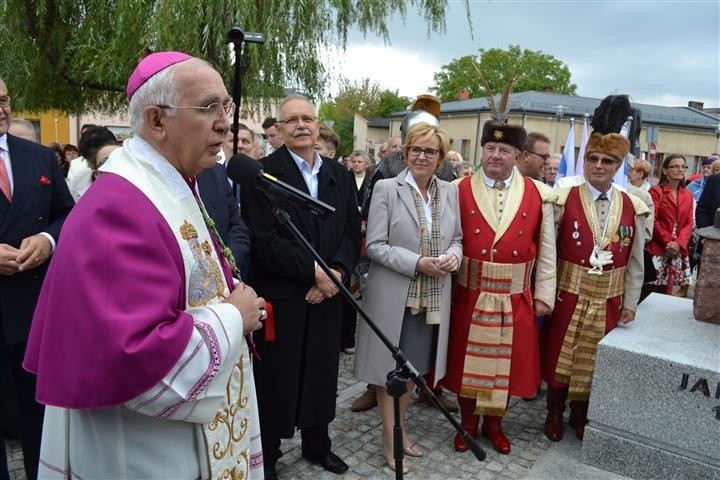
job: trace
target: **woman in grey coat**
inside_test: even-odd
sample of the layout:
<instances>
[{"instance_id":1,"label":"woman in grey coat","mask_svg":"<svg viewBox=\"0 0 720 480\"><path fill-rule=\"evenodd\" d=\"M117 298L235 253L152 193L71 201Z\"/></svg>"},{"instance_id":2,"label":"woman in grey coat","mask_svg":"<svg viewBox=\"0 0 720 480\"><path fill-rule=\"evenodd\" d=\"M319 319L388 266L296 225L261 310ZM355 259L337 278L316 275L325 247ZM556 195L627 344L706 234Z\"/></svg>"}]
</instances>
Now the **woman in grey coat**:
<instances>
[{"instance_id":1,"label":"woman in grey coat","mask_svg":"<svg viewBox=\"0 0 720 480\"><path fill-rule=\"evenodd\" d=\"M404 152L408 167L396 177L379 181L375 186L369 212L366 241L367 254L371 261L362 307L392 342L400 347L421 374L434 370L436 381L445 376L451 292L451 273L457 270L462 253L457 186L439 179L435 175L448 149L448 137L445 130L420 122L408 131ZM393 402L386 392L385 383L387 373L395 368L395 362L390 353L363 321L358 328L354 373L358 379L377 386L377 396L383 427L386 460L391 470L395 469L392 450ZM423 454L404 432L405 455L419 457ZM400 399L401 419L404 419L410 397L409 392ZM402 471L410 471L406 463Z\"/></svg>"}]
</instances>

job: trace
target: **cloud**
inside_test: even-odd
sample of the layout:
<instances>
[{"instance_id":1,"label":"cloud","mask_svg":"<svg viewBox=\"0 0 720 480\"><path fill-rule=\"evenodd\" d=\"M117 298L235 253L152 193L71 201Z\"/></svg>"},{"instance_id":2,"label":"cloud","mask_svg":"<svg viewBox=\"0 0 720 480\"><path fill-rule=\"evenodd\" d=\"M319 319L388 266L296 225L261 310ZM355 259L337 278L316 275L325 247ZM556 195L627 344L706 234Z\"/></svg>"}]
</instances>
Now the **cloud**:
<instances>
[{"instance_id":1,"label":"cloud","mask_svg":"<svg viewBox=\"0 0 720 480\"><path fill-rule=\"evenodd\" d=\"M429 93L429 88L433 83L433 74L440 69L440 62L434 62L421 51L414 51L392 46L386 46L366 42L352 44L343 52L338 49L329 50L325 65L329 72L331 78L328 90L333 97L338 91L338 78L345 78L353 82L361 82L365 77L379 84L381 88L397 91L400 95L413 98L422 93Z\"/></svg>"},{"instance_id":2,"label":"cloud","mask_svg":"<svg viewBox=\"0 0 720 480\"><path fill-rule=\"evenodd\" d=\"M507 48L509 43L550 54L568 65L579 95L600 98L612 92L630 93L634 100L665 105L686 105L688 100L705 100L705 107L720 107L720 30L717 25L720 4L717 0L671 1L650 2L642 0L614 1L554 1L470 1L474 35L471 39L464 4L452 1L447 5L447 33L426 34L426 25L416 7L409 8L405 22L395 16L387 22L392 45L385 47L355 31L350 34L343 74L353 72L359 78L368 77L404 95L415 96L432 85L432 74L454 58L477 53L480 48Z\"/></svg>"}]
</instances>

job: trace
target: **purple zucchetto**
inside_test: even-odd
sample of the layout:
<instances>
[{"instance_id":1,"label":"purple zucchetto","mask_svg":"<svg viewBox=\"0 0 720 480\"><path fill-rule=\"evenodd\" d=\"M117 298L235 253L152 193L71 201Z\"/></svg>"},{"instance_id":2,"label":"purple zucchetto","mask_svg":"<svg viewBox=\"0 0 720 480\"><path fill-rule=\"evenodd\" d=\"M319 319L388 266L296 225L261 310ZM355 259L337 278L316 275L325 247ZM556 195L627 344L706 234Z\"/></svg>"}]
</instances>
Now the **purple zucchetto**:
<instances>
[{"instance_id":1,"label":"purple zucchetto","mask_svg":"<svg viewBox=\"0 0 720 480\"><path fill-rule=\"evenodd\" d=\"M163 51L150 54L141 60L136 67L129 78L126 90L128 102L130 101L133 95L137 90L141 86L149 79L156 74L168 67L174 64L194 58L182 52L170 51Z\"/></svg>"}]
</instances>

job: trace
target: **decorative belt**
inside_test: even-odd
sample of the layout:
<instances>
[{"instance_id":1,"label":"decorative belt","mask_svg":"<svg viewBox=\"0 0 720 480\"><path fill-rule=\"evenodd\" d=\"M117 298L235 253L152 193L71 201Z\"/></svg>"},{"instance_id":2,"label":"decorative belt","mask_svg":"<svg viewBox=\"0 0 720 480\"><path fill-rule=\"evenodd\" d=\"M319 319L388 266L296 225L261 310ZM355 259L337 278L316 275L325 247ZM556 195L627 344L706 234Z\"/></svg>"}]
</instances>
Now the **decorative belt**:
<instances>
[{"instance_id":1,"label":"decorative belt","mask_svg":"<svg viewBox=\"0 0 720 480\"><path fill-rule=\"evenodd\" d=\"M589 274L586 266L579 265L560 259L558 265L558 280L557 291L564 291L586 297L602 298L604 300L624 294L624 280L626 268L625 266L604 271L602 275Z\"/></svg>"},{"instance_id":2,"label":"decorative belt","mask_svg":"<svg viewBox=\"0 0 720 480\"><path fill-rule=\"evenodd\" d=\"M463 256L457 276L457 283L470 290L480 290L487 293L504 294L519 294L531 287L531 278L535 261L520 263L498 263L483 261Z\"/></svg>"}]
</instances>

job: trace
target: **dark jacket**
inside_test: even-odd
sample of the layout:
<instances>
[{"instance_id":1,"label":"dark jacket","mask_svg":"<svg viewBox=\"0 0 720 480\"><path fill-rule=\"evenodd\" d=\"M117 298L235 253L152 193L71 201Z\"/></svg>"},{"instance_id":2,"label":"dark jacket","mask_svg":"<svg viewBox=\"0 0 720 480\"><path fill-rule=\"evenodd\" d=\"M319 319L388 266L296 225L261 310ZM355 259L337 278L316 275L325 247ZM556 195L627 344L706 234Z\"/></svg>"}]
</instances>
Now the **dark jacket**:
<instances>
[{"instance_id":1,"label":"dark jacket","mask_svg":"<svg viewBox=\"0 0 720 480\"><path fill-rule=\"evenodd\" d=\"M255 336L260 359L254 363L263 435L274 437L292 437L295 427L320 426L334 419L341 332L342 298L339 294L316 305L309 305L304 298L314 281L315 261L311 255L273 215L272 205L263 192L245 187L242 194L242 214L251 231L253 241L251 252L254 271L254 287L259 295L272 302L275 318L276 341L264 342L264 329ZM304 210L284 201L274 203L285 210L300 231L330 266L340 269L347 278L353 270L358 258L360 242L360 221L356 201L355 186L344 167L331 159L324 158L319 173L318 198L336 209L327 219L321 220ZM307 193L308 189L300 171L285 146L262 160L265 172Z\"/></svg>"},{"instance_id":2,"label":"dark jacket","mask_svg":"<svg viewBox=\"0 0 720 480\"><path fill-rule=\"evenodd\" d=\"M58 243L61 228L66 216L75 205L53 151L36 143L7 134L9 152L13 178L13 198L11 203L0 193L0 242L18 248L24 238L43 232L50 234ZM39 293L50 260L38 267L9 276L0 276L0 345L11 345L25 342L26 340Z\"/></svg>"},{"instance_id":3,"label":"dark jacket","mask_svg":"<svg viewBox=\"0 0 720 480\"><path fill-rule=\"evenodd\" d=\"M720 206L720 174L716 174L708 177L706 180L705 186L696 208L696 220L697 228L702 228L714 225L715 212Z\"/></svg>"},{"instance_id":4,"label":"dark jacket","mask_svg":"<svg viewBox=\"0 0 720 480\"><path fill-rule=\"evenodd\" d=\"M251 243L249 230L242 218L232 189L227 178L225 166L218 164L213 167L205 170L196 176L200 196L208 214L214 221L219 234L225 244L231 249L237 265L241 272L243 279L247 280L250 249Z\"/></svg>"}]
</instances>

